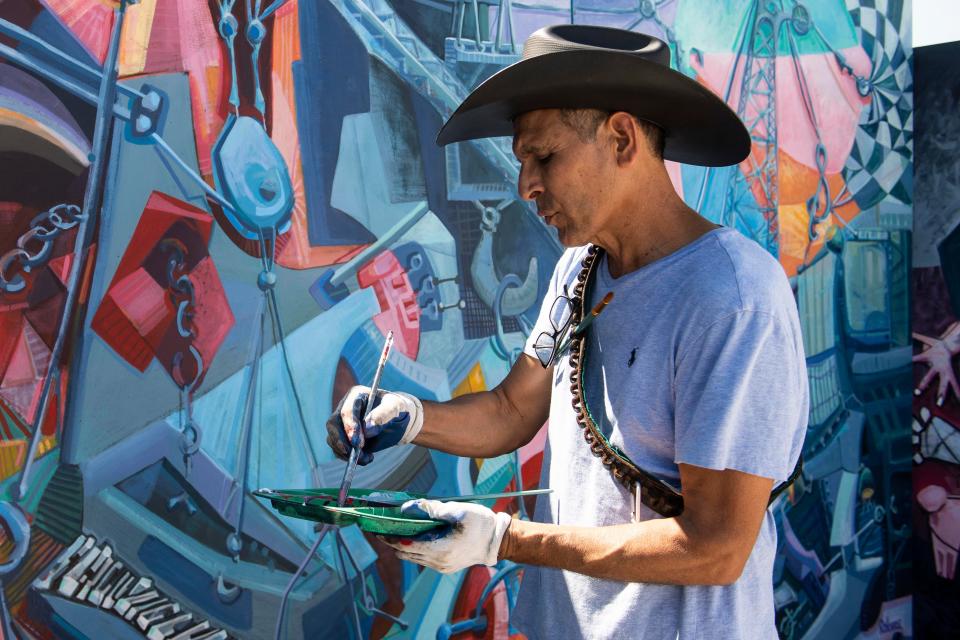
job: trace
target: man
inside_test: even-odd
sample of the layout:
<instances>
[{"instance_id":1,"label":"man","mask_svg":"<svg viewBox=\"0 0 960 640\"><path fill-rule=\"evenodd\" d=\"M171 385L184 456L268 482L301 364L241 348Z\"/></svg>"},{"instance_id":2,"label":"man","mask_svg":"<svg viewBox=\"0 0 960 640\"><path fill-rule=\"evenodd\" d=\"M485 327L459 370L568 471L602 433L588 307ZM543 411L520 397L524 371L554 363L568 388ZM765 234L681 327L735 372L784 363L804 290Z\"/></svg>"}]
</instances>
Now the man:
<instances>
[{"instance_id":1,"label":"man","mask_svg":"<svg viewBox=\"0 0 960 640\"><path fill-rule=\"evenodd\" d=\"M796 305L780 265L752 241L703 219L676 195L662 159L727 166L743 159L751 146L745 129L725 104L695 82L669 69L669 52L660 40L632 32L585 26L541 29L526 42L523 60L499 72L472 93L439 133L438 143L513 132L513 149L521 164L518 188L568 248L558 263L526 350L497 389L438 403L421 402L408 394L382 391L366 423L359 427L368 389L354 386L328 423L328 441L341 458L357 442L367 463L373 452L403 441L460 455L485 458L507 453L530 441L549 417L542 483L554 491L539 499L532 523L476 505L415 501L404 509L454 523L449 532L434 540L389 540L401 557L445 572L506 559L527 564L513 623L530 638L776 638L772 585L776 532L767 504L774 486L786 480L799 456L808 410L806 371ZM586 329L585 317L611 291L612 299ZM582 260L594 261L585 289L578 288ZM584 244L603 248L595 256Z\"/></svg>"}]
</instances>

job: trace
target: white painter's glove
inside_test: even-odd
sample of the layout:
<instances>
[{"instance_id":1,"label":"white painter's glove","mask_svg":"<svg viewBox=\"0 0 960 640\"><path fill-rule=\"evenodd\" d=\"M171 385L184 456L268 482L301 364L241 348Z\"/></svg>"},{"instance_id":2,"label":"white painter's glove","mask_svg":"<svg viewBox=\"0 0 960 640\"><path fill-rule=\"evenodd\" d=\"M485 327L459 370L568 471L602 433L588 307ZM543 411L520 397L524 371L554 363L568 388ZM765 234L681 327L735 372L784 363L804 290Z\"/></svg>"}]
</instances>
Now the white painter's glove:
<instances>
[{"instance_id":1,"label":"white painter's glove","mask_svg":"<svg viewBox=\"0 0 960 640\"><path fill-rule=\"evenodd\" d=\"M364 386L354 386L343 398L327 422L328 444L339 458L346 460L353 444L362 450L357 463L364 465L372 461L374 452L399 444L410 443L419 433L423 424L422 405L418 399L406 393L378 390L372 411L364 424L363 417L371 388ZM357 428L363 422L363 429Z\"/></svg>"},{"instance_id":2,"label":"white painter's glove","mask_svg":"<svg viewBox=\"0 0 960 640\"><path fill-rule=\"evenodd\" d=\"M450 522L450 527L437 532L428 532L412 538L388 537L383 539L398 551L397 557L429 567L443 573L452 573L477 564L491 566L497 564L500 546L504 535L512 520L508 513L496 512L479 504L418 499L406 503L401 507L404 514Z\"/></svg>"}]
</instances>

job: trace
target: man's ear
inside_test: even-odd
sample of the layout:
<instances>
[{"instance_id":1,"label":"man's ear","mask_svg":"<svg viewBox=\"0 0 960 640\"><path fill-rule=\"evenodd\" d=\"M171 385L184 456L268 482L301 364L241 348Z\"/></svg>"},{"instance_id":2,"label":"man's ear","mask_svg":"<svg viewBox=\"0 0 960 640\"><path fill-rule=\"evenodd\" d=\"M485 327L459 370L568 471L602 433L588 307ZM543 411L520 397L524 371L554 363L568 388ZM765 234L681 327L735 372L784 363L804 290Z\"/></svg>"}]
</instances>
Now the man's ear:
<instances>
[{"instance_id":1,"label":"man's ear","mask_svg":"<svg viewBox=\"0 0 960 640\"><path fill-rule=\"evenodd\" d=\"M643 142L642 138L643 134L633 116L626 112L618 111L609 116L607 123L615 145L616 158L618 165L625 165L633 162L639 152L639 145Z\"/></svg>"}]
</instances>

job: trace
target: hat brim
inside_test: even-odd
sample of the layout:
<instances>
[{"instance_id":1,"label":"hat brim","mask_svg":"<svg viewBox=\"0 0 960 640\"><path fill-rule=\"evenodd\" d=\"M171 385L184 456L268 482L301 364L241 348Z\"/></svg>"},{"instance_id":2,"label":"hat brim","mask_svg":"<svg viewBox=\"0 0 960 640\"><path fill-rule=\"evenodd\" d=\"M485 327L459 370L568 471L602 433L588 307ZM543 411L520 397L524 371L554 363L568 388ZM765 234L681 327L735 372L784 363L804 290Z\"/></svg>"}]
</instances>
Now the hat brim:
<instances>
[{"instance_id":1,"label":"hat brim","mask_svg":"<svg viewBox=\"0 0 960 640\"><path fill-rule=\"evenodd\" d=\"M524 112L550 108L594 108L611 111L625 111L659 126L665 133L664 158L683 163L707 166L726 166L739 163L749 155L751 143L749 134L737 115L717 96L696 81L663 65L633 55L607 50L576 50L545 54L515 63L501 70L479 85L453 113L438 133L437 144L441 146L455 142L487 137L513 136L513 119Z\"/></svg>"}]
</instances>

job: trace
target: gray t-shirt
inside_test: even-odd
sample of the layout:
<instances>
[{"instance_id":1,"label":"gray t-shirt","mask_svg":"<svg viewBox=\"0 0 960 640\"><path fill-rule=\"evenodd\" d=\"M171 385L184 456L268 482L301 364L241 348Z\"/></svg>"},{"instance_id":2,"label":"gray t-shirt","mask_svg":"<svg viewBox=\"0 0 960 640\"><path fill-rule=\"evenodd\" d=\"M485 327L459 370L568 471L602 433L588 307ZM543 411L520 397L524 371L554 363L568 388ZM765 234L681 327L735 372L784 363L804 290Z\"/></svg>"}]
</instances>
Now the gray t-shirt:
<instances>
[{"instance_id":1,"label":"gray t-shirt","mask_svg":"<svg viewBox=\"0 0 960 640\"><path fill-rule=\"evenodd\" d=\"M600 263L590 292L591 306L610 290L615 298L589 329L585 382L588 406L612 443L621 448L636 464L679 488L679 462L717 470L733 469L779 481L787 479L800 453L808 412L808 384L796 303L782 267L756 243L724 227L707 233L674 253L614 280L605 259ZM531 639L576 638L649 640L721 638L776 639L772 582L776 537L774 519L768 510L753 551L739 580L729 586L679 586L598 580L574 572L528 566L512 622ZM633 498L589 450L571 407L568 357L554 364L554 381L541 485L554 491L538 499L534 521L595 527L631 522ZM555 298L567 284L571 295L586 247L566 250L557 265L537 323L524 350L535 358L533 345L540 332L550 329L550 312ZM643 506L640 519L661 517Z\"/></svg>"}]
</instances>

